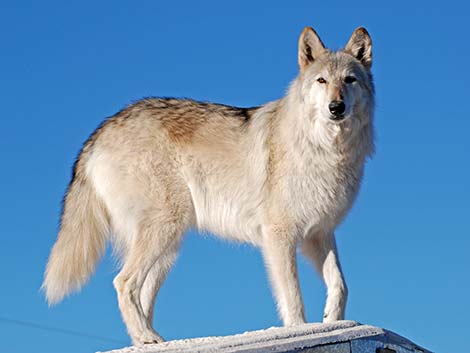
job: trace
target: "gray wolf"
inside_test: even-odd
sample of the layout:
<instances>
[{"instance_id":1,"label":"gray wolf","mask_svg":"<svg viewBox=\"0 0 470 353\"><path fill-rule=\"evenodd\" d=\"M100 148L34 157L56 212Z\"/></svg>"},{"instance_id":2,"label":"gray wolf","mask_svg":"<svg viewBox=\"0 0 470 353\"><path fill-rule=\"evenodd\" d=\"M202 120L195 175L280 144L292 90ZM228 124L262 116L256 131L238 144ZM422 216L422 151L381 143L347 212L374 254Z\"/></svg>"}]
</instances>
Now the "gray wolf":
<instances>
[{"instance_id":1,"label":"gray wolf","mask_svg":"<svg viewBox=\"0 0 470 353\"><path fill-rule=\"evenodd\" d=\"M190 228L210 232L222 237L252 244L260 248L265 261L279 313L284 325L297 325L305 322L304 308L297 275L296 253L297 247L312 261L324 280L328 291L323 320L329 322L344 319L347 291L337 252L334 231L352 205L360 186L366 160L373 152L373 126L374 90L371 73L372 47L370 36L364 28L356 29L343 50L329 51L312 28L306 27L300 35L298 47L299 73L283 98L254 108L241 108L186 99L156 98L144 99L129 106L104 122L85 143L74 166L72 179L66 193L59 233L48 260L43 287L49 304L57 303L71 292L79 289L89 277L109 240L114 245L123 266L114 280L120 310L129 334L136 345L162 342L162 338L152 327L154 302L158 291L177 254L184 233Z\"/></svg>"}]
</instances>

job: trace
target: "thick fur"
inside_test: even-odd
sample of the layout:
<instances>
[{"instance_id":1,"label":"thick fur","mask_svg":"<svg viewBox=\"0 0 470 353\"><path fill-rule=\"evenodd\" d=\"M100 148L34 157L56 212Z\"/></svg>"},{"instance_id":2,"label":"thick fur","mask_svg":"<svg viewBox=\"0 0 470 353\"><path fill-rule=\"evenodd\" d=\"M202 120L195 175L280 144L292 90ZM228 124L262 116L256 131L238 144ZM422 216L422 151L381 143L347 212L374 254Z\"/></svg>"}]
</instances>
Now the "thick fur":
<instances>
[{"instance_id":1,"label":"thick fur","mask_svg":"<svg viewBox=\"0 0 470 353\"><path fill-rule=\"evenodd\" d=\"M109 222L105 208L90 184L77 166L83 162L78 160L73 179L69 187L65 198L60 230L58 238L54 245L47 265L43 287L49 303L55 304L72 291L80 289L93 271L105 248L107 235L109 231Z\"/></svg>"},{"instance_id":2,"label":"thick fur","mask_svg":"<svg viewBox=\"0 0 470 353\"><path fill-rule=\"evenodd\" d=\"M43 285L49 302L54 304L84 283L93 270L109 238L118 250L123 266L114 282L123 319L135 344L161 342L162 338L151 328L155 297L176 256L183 234L192 227L227 238L250 243L261 248L269 274L280 315L286 326L305 322L304 310L297 276L296 251L298 245L317 268L326 283L328 294L324 315L325 322L343 319L347 294L335 244L334 231L352 205L359 189L366 159L373 151L373 123L374 91L370 69L372 61L371 42L368 33L361 27L355 31L344 50L336 52L327 50L313 29L306 27L299 39L299 76L293 81L285 98L254 108L239 108L184 99L144 99L130 106L104 122L85 144L76 164L74 176L66 195L59 236L50 256ZM340 100L346 104L342 120L335 120L328 108L330 102Z\"/></svg>"}]
</instances>

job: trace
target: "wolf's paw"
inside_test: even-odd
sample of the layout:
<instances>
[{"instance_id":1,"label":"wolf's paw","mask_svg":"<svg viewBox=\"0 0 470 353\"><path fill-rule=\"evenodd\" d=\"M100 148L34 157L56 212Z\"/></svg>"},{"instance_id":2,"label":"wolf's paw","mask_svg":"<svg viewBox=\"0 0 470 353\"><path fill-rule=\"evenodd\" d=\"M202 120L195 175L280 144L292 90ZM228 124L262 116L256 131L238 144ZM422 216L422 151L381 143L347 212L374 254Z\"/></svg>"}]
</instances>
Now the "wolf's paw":
<instances>
[{"instance_id":1,"label":"wolf's paw","mask_svg":"<svg viewBox=\"0 0 470 353\"><path fill-rule=\"evenodd\" d=\"M323 319L323 323L329 323L334 322L340 320L344 320L344 312L343 308L339 305L327 305L324 312Z\"/></svg>"},{"instance_id":2,"label":"wolf's paw","mask_svg":"<svg viewBox=\"0 0 470 353\"><path fill-rule=\"evenodd\" d=\"M160 335L155 332L147 332L143 333L138 337L134 339L133 340L134 345L139 346L150 344L155 344L164 342L164 340Z\"/></svg>"},{"instance_id":3,"label":"wolf's paw","mask_svg":"<svg viewBox=\"0 0 470 353\"><path fill-rule=\"evenodd\" d=\"M344 320L344 307L336 304L337 305L327 305L324 312L323 319L323 323L329 323L334 322L340 320Z\"/></svg>"},{"instance_id":4,"label":"wolf's paw","mask_svg":"<svg viewBox=\"0 0 470 353\"><path fill-rule=\"evenodd\" d=\"M339 317L341 316L336 315L324 314L322 322L325 323L331 323L339 320L343 320Z\"/></svg>"},{"instance_id":5,"label":"wolf's paw","mask_svg":"<svg viewBox=\"0 0 470 353\"><path fill-rule=\"evenodd\" d=\"M330 289L328 294L326 303L324 311L323 323L329 323L334 322L340 320L344 320L345 309L347 298L347 288L344 286L334 289Z\"/></svg>"}]
</instances>

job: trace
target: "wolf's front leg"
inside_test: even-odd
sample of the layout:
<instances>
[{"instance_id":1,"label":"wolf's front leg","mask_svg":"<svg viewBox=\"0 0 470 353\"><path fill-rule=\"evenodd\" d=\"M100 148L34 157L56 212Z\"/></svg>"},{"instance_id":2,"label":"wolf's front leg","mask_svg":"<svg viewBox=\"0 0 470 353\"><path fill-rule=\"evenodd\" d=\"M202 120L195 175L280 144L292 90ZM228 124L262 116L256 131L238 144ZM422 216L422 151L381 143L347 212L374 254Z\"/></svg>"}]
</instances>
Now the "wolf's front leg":
<instances>
[{"instance_id":1,"label":"wolf's front leg","mask_svg":"<svg viewBox=\"0 0 470 353\"><path fill-rule=\"evenodd\" d=\"M328 233L321 232L311 235L302 243L302 253L311 260L321 275L327 287L327 299L324 312L323 322L331 322L344 319L348 292L339 261L335 238L333 233Z\"/></svg>"},{"instance_id":2,"label":"wolf's front leg","mask_svg":"<svg viewBox=\"0 0 470 353\"><path fill-rule=\"evenodd\" d=\"M296 244L295 240L287 230L279 227L271 227L264 235L262 249L264 258L279 312L284 325L289 326L305 323L304 308L298 279L296 255Z\"/></svg>"}]
</instances>

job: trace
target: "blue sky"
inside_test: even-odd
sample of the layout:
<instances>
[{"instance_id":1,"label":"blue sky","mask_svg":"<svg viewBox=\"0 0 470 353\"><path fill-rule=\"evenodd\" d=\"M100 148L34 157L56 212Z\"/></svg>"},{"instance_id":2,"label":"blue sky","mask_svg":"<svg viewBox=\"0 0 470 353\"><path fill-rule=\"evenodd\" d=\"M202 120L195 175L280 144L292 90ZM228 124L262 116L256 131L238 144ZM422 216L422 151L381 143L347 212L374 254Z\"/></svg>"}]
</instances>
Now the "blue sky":
<instances>
[{"instance_id":1,"label":"blue sky","mask_svg":"<svg viewBox=\"0 0 470 353\"><path fill-rule=\"evenodd\" d=\"M0 100L2 104L0 150L1 231L0 236L0 345L3 352L88 352L119 347L129 343L118 309L112 283L117 267L108 253L84 291L49 310L39 290L45 262L56 235L61 199L70 176L72 163L83 141L102 120L132 101L148 95L187 97L242 106L257 105L281 97L297 72L297 39L304 25L313 25L329 48L343 47L356 26L366 26L374 42L374 71L377 93L377 154L368 165L362 191L348 218L337 231L338 246L350 291L347 318L391 329L437 352L464 353L469 328L470 299L470 216L469 69L468 24L470 7L465 1L368 1L233 1L164 1L79 1L20 1L0 1L1 56ZM180 257L157 299L155 326L166 339L229 334L279 325L260 254L256 249L190 233L184 243ZM325 288L308 263L300 259L300 278L309 322L321 320ZM112 338L123 343L105 341L20 325L10 319Z\"/></svg>"}]
</instances>

